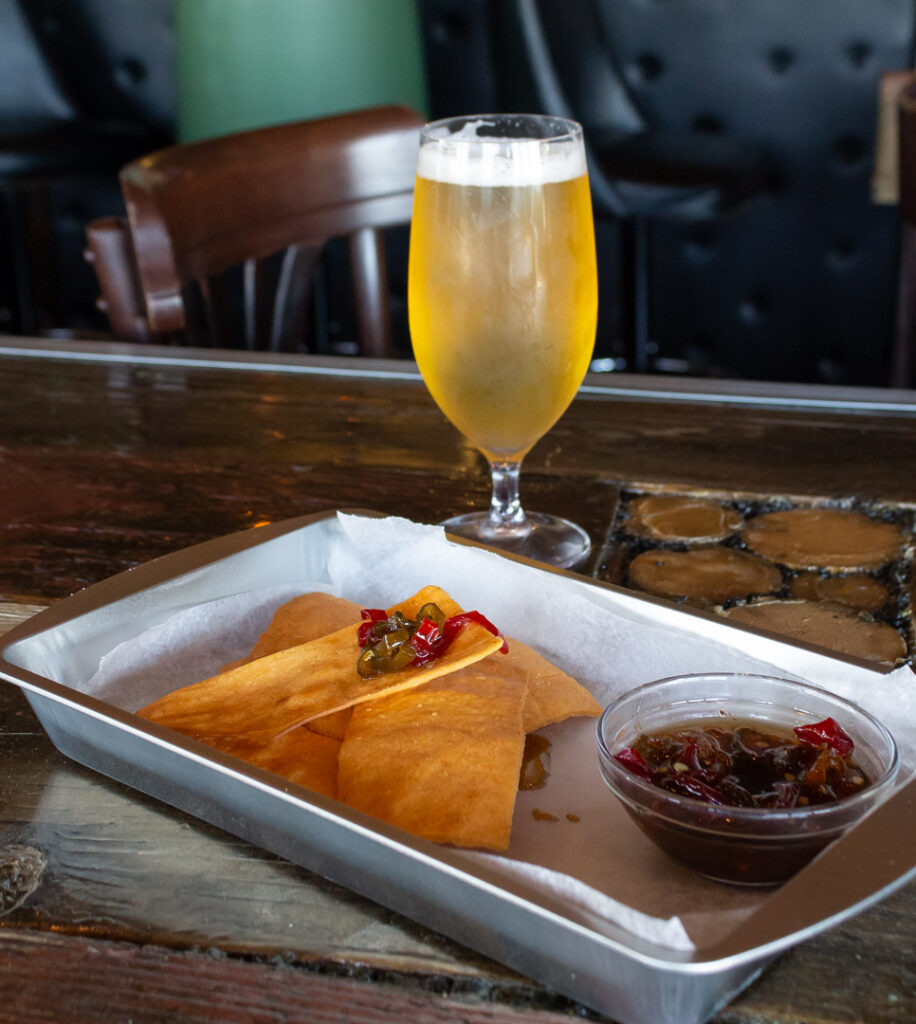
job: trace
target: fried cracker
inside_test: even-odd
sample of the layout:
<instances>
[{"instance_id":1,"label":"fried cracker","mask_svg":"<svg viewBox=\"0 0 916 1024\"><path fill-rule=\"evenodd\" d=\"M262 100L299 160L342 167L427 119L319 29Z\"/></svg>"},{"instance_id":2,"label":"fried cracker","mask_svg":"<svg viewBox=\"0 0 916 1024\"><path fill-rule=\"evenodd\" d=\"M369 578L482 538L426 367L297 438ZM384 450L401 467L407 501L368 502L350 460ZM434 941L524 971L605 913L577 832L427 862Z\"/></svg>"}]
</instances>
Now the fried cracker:
<instances>
[{"instance_id":1,"label":"fried cracker","mask_svg":"<svg viewBox=\"0 0 916 1024\"><path fill-rule=\"evenodd\" d=\"M527 733L575 716L598 717L602 708L584 687L531 648L516 640L510 640L508 656L498 653L490 655L486 662L487 671L499 677L524 680L528 690L523 713L523 726ZM308 593L292 599L278 608L269 627L261 636L249 656L228 668L318 637L359 620L360 606L345 599L321 593ZM312 720L307 727L318 733L341 740L345 733L350 712L344 711ZM459 609L454 605L443 612L455 615Z\"/></svg>"},{"instance_id":2,"label":"fried cracker","mask_svg":"<svg viewBox=\"0 0 916 1024\"><path fill-rule=\"evenodd\" d=\"M335 712L313 718L306 724L306 728L318 734L336 739L340 742L344 737L352 711L350 707Z\"/></svg>"},{"instance_id":3,"label":"fried cracker","mask_svg":"<svg viewBox=\"0 0 916 1024\"><path fill-rule=\"evenodd\" d=\"M459 846L504 850L508 846L524 744L521 714L526 690L521 680L500 678L470 669L441 677L421 687L365 702L354 707L338 759L338 797L353 807L422 838Z\"/></svg>"},{"instance_id":4,"label":"fried cracker","mask_svg":"<svg viewBox=\"0 0 916 1024\"><path fill-rule=\"evenodd\" d=\"M313 732L303 727L298 727L264 743L253 742L246 737L240 737L233 741L226 740L220 744L219 748L251 764L271 772L299 785L332 798L336 796L336 787L338 756L340 741Z\"/></svg>"},{"instance_id":5,"label":"fried cracker","mask_svg":"<svg viewBox=\"0 0 916 1024\"><path fill-rule=\"evenodd\" d=\"M597 717L601 712L601 706L583 686L530 647L512 638L508 642L509 654L494 653L486 660L486 671L502 678L523 679L528 689L523 716L523 727L528 733L575 716ZM272 653L294 643L312 639L359 619L360 606L344 599L314 592L297 597L278 608L270 627L262 634L250 657ZM320 733L342 739L346 728L347 713L311 721L309 727ZM454 603L441 609L447 616L458 613L460 609Z\"/></svg>"},{"instance_id":6,"label":"fried cracker","mask_svg":"<svg viewBox=\"0 0 916 1024\"><path fill-rule=\"evenodd\" d=\"M175 690L142 709L138 714L216 747L243 734L259 744L321 715L325 715L384 694L419 685L484 658L502 645L502 639L474 622L465 625L442 656L424 665L413 665L366 679L357 674L356 663L360 653L357 624L300 645L282 650L197 683ZM407 618L413 618L424 604L432 600L450 616L455 604L445 592L429 586L388 611L400 610Z\"/></svg>"},{"instance_id":7,"label":"fried cracker","mask_svg":"<svg viewBox=\"0 0 916 1024\"><path fill-rule=\"evenodd\" d=\"M488 674L496 679L521 681L526 687L522 718L524 731L529 733L574 716L598 717L603 708L585 687L531 648L516 640L509 638L507 655L498 652L456 674L461 675L467 672Z\"/></svg>"},{"instance_id":8,"label":"fried cracker","mask_svg":"<svg viewBox=\"0 0 916 1024\"><path fill-rule=\"evenodd\" d=\"M602 707L587 689L544 657L521 642L508 639L508 655L491 655L479 668L502 678L522 677L528 687L523 711L523 724L526 734L574 716L596 717L601 714Z\"/></svg>"},{"instance_id":9,"label":"fried cracker","mask_svg":"<svg viewBox=\"0 0 916 1024\"><path fill-rule=\"evenodd\" d=\"M302 644L339 630L360 621L360 605L345 599L321 592L310 592L298 596L284 603L277 608L269 625L260 636L249 654L243 658L223 666L220 671L224 672L264 656Z\"/></svg>"}]
</instances>

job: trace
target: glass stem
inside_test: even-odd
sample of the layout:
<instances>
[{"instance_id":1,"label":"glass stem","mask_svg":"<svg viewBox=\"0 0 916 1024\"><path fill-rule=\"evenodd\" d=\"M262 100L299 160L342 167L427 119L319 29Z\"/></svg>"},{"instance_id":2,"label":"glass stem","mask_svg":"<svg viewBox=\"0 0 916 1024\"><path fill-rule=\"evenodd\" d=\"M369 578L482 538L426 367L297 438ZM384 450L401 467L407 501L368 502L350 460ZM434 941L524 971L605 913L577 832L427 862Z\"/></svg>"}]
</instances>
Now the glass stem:
<instances>
[{"instance_id":1,"label":"glass stem","mask_svg":"<svg viewBox=\"0 0 916 1024\"><path fill-rule=\"evenodd\" d=\"M519 480L521 460L508 462L491 462L492 493L488 525L495 531L521 536L529 533L531 528L521 504L519 494Z\"/></svg>"}]
</instances>

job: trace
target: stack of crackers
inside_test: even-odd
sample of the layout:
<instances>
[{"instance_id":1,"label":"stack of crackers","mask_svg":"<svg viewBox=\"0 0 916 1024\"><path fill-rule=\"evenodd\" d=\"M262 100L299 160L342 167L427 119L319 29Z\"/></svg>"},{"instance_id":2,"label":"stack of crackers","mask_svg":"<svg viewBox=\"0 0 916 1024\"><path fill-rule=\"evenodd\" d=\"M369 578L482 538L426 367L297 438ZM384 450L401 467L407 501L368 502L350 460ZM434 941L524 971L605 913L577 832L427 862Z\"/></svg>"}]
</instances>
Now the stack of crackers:
<instances>
[{"instance_id":1,"label":"stack of crackers","mask_svg":"<svg viewBox=\"0 0 916 1024\"><path fill-rule=\"evenodd\" d=\"M139 715L426 839L466 847L505 850L508 846L526 734L575 715L598 716L601 708L585 688L526 645L508 640L508 653L502 653L503 639L474 622L466 623L440 658L365 679L358 674L360 606L323 593L307 593L282 605L247 657L224 667L218 675L169 693L141 710ZM463 611L441 588L428 587L386 611L413 619L424 604L434 602L448 618Z\"/></svg>"}]
</instances>

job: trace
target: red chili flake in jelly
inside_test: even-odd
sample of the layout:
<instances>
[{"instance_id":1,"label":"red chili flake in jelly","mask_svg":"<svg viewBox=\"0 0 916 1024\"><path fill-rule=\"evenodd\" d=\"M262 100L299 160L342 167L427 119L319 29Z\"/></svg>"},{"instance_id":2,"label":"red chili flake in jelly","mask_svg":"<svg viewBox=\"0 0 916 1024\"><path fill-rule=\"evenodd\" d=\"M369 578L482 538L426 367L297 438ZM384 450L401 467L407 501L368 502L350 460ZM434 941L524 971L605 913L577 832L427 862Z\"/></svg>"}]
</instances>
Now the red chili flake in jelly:
<instances>
[{"instance_id":1,"label":"red chili flake in jelly","mask_svg":"<svg viewBox=\"0 0 916 1024\"><path fill-rule=\"evenodd\" d=\"M654 777L651 769L641 754L634 747L628 747L620 750L614 756L615 760L632 773L649 781L653 781Z\"/></svg>"},{"instance_id":2,"label":"red chili flake in jelly","mask_svg":"<svg viewBox=\"0 0 916 1024\"><path fill-rule=\"evenodd\" d=\"M694 798L708 804L742 807L784 808L829 803L860 791L870 783L864 771L850 758L854 743L832 718L824 721L783 731L751 722L722 720L694 721L662 731L639 735L633 743L613 754L616 761L633 774L670 793Z\"/></svg>"},{"instance_id":3,"label":"red chili flake in jelly","mask_svg":"<svg viewBox=\"0 0 916 1024\"><path fill-rule=\"evenodd\" d=\"M854 749L854 744L851 738L838 724L831 716L819 722L795 727L793 731L801 742L816 746L824 744L833 749L842 757L848 757Z\"/></svg>"}]
</instances>

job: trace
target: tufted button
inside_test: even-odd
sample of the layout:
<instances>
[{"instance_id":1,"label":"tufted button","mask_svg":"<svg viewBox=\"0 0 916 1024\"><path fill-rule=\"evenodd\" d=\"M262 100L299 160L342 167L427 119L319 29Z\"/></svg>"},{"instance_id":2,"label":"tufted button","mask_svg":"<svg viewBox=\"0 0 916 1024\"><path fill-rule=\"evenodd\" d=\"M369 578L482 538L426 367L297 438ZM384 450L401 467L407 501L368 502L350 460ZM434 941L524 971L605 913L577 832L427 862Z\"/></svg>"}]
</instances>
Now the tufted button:
<instances>
[{"instance_id":1,"label":"tufted button","mask_svg":"<svg viewBox=\"0 0 916 1024\"><path fill-rule=\"evenodd\" d=\"M788 187L788 183L786 175L782 170L770 169L766 177L766 188L768 193L774 197L778 196L786 192Z\"/></svg>"},{"instance_id":2,"label":"tufted button","mask_svg":"<svg viewBox=\"0 0 916 1024\"><path fill-rule=\"evenodd\" d=\"M114 66L113 73L117 84L123 88L129 88L139 85L148 78L148 67L143 61L135 57L125 57Z\"/></svg>"},{"instance_id":3,"label":"tufted button","mask_svg":"<svg viewBox=\"0 0 916 1024\"><path fill-rule=\"evenodd\" d=\"M693 123L693 130L698 133L713 134L719 135L724 134L725 128L721 119L716 115L709 113L701 113L694 118Z\"/></svg>"},{"instance_id":4,"label":"tufted button","mask_svg":"<svg viewBox=\"0 0 916 1024\"><path fill-rule=\"evenodd\" d=\"M785 74L795 62L796 56L793 50L786 46L777 46L770 49L767 55L767 61L772 71L777 74Z\"/></svg>"},{"instance_id":5,"label":"tufted button","mask_svg":"<svg viewBox=\"0 0 916 1024\"><path fill-rule=\"evenodd\" d=\"M707 225L696 225L687 233L683 249L686 259L693 264L707 263L714 255L716 247L716 237L714 231Z\"/></svg>"},{"instance_id":6,"label":"tufted button","mask_svg":"<svg viewBox=\"0 0 916 1024\"><path fill-rule=\"evenodd\" d=\"M644 52L637 56L631 68L630 76L635 82L644 83L654 81L660 78L664 74L665 68L664 62L659 55L649 52Z\"/></svg>"},{"instance_id":7,"label":"tufted button","mask_svg":"<svg viewBox=\"0 0 916 1024\"><path fill-rule=\"evenodd\" d=\"M432 43L439 46L458 45L465 41L472 31L473 26L470 16L458 7L453 7L441 12L429 25L429 31Z\"/></svg>"},{"instance_id":8,"label":"tufted button","mask_svg":"<svg viewBox=\"0 0 916 1024\"><path fill-rule=\"evenodd\" d=\"M845 235L834 238L827 248L827 265L832 271L842 272L847 270L858 261L861 251L860 246L856 239L851 236Z\"/></svg>"},{"instance_id":9,"label":"tufted button","mask_svg":"<svg viewBox=\"0 0 916 1024\"><path fill-rule=\"evenodd\" d=\"M844 362L837 353L831 352L820 357L817 361L817 371L820 379L829 383L841 383L849 380L849 375Z\"/></svg>"},{"instance_id":10,"label":"tufted button","mask_svg":"<svg viewBox=\"0 0 916 1024\"><path fill-rule=\"evenodd\" d=\"M846 171L856 168L863 160L867 153L867 148L862 138L852 133L846 133L835 138L831 147L831 152L834 161L842 170Z\"/></svg>"},{"instance_id":11,"label":"tufted button","mask_svg":"<svg viewBox=\"0 0 916 1024\"><path fill-rule=\"evenodd\" d=\"M846 56L851 66L858 70L862 68L868 63L873 51L872 46L867 42L863 40L856 40L849 43L845 51Z\"/></svg>"},{"instance_id":12,"label":"tufted button","mask_svg":"<svg viewBox=\"0 0 916 1024\"><path fill-rule=\"evenodd\" d=\"M767 294L759 291L748 294L739 304L738 311L740 319L748 326L757 326L763 322L772 309L772 298Z\"/></svg>"}]
</instances>

